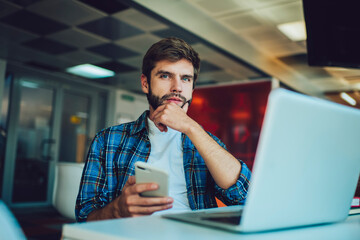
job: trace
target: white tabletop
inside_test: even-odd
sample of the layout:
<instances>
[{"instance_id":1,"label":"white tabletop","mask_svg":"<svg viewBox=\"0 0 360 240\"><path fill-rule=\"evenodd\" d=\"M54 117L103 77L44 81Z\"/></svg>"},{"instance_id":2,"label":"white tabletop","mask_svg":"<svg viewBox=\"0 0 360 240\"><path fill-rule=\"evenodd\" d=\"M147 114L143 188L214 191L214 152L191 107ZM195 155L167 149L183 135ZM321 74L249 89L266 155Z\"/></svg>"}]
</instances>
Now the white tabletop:
<instances>
[{"instance_id":1,"label":"white tabletop","mask_svg":"<svg viewBox=\"0 0 360 240\"><path fill-rule=\"evenodd\" d=\"M158 239L156 240L169 239L175 240L178 239L193 240L205 239L209 240L216 239L236 240L243 239L245 240L260 239L268 240L273 239L279 240L284 239L349 239L360 240L360 214L351 216L344 222L302 228L298 228L287 230L266 232L253 234L245 234L232 232L201 226L181 222L162 218L159 216L152 216L132 218L109 220L85 223L67 224L63 226L63 240L74 239L100 240L139 239Z\"/></svg>"}]
</instances>

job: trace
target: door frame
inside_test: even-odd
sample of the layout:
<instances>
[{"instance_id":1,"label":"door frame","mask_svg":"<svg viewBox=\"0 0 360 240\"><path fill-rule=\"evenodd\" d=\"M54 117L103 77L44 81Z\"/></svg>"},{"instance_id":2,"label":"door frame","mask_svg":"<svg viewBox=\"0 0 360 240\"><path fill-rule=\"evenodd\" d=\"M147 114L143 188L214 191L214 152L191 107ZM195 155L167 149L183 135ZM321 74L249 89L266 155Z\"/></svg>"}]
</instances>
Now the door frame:
<instances>
[{"instance_id":1,"label":"door frame","mask_svg":"<svg viewBox=\"0 0 360 240\"><path fill-rule=\"evenodd\" d=\"M3 182L2 195L3 201L10 207L18 208L25 207L35 207L48 206L52 205L53 199L53 192L55 176L55 167L59 159L61 124L61 118L63 107L63 102L64 92L68 91L74 94L86 95L90 99L89 120L88 133L89 137L93 137L97 130L97 115L99 94L105 92L110 97L113 90L107 87L99 86L92 84L86 84L79 82L69 82L69 78L64 81L64 78L39 71L34 74L34 70L27 70L15 68L17 70L10 69L14 76L13 81L13 87L10 95L8 135L6 142ZM53 106L50 137L55 140L55 144L52 144L49 154L53 158L49 162L47 194L47 199L43 202L33 202L13 203L12 198L15 173L16 150L18 137L16 133L19 122L21 91L21 87L24 82L38 85L38 87L51 89L54 91L53 102ZM106 123L110 121L108 118L105 119ZM107 110L110 108L107 105ZM79 85L82 87L77 87Z\"/></svg>"}]
</instances>

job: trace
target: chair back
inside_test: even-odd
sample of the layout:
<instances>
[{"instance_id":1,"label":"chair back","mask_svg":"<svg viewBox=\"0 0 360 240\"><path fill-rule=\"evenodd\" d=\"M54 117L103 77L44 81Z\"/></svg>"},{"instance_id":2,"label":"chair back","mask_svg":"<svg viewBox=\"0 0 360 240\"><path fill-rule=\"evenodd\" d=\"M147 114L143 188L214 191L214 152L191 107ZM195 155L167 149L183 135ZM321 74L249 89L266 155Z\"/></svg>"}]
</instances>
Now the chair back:
<instances>
[{"instance_id":1,"label":"chair back","mask_svg":"<svg viewBox=\"0 0 360 240\"><path fill-rule=\"evenodd\" d=\"M80 182L84 165L83 163L78 163L58 162L56 166L55 175L54 189L53 200L53 204L59 213L65 217L75 220L75 206L76 200L78 193Z\"/></svg>"}]
</instances>

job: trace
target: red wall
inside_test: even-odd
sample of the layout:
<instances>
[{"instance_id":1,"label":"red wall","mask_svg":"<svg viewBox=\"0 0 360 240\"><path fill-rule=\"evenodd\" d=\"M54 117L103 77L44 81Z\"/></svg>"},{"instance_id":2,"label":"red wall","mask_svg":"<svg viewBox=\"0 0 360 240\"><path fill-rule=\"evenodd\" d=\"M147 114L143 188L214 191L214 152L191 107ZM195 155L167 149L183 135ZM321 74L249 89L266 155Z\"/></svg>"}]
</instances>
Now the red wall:
<instances>
[{"instance_id":1,"label":"red wall","mask_svg":"<svg viewBox=\"0 0 360 240\"><path fill-rule=\"evenodd\" d=\"M241 84L202 88L195 88L193 96L193 100L190 108L188 114L208 131L220 138L226 145L229 151L236 157L244 161L251 169L252 167L261 127L267 103L267 99L271 89L271 81L256 82Z\"/></svg>"}]
</instances>

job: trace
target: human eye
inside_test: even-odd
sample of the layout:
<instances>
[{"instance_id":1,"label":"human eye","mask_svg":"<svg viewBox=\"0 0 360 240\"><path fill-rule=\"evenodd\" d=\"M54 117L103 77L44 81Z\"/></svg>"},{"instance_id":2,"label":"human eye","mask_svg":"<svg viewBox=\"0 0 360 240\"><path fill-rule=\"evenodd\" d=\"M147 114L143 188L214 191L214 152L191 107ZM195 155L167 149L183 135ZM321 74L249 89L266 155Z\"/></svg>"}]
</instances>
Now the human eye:
<instances>
[{"instance_id":1,"label":"human eye","mask_svg":"<svg viewBox=\"0 0 360 240\"><path fill-rule=\"evenodd\" d=\"M162 74L161 73L160 78L166 79L169 78L169 75L167 74Z\"/></svg>"},{"instance_id":2,"label":"human eye","mask_svg":"<svg viewBox=\"0 0 360 240\"><path fill-rule=\"evenodd\" d=\"M187 76L184 76L183 79L183 81L187 82L191 82L192 78Z\"/></svg>"}]
</instances>

